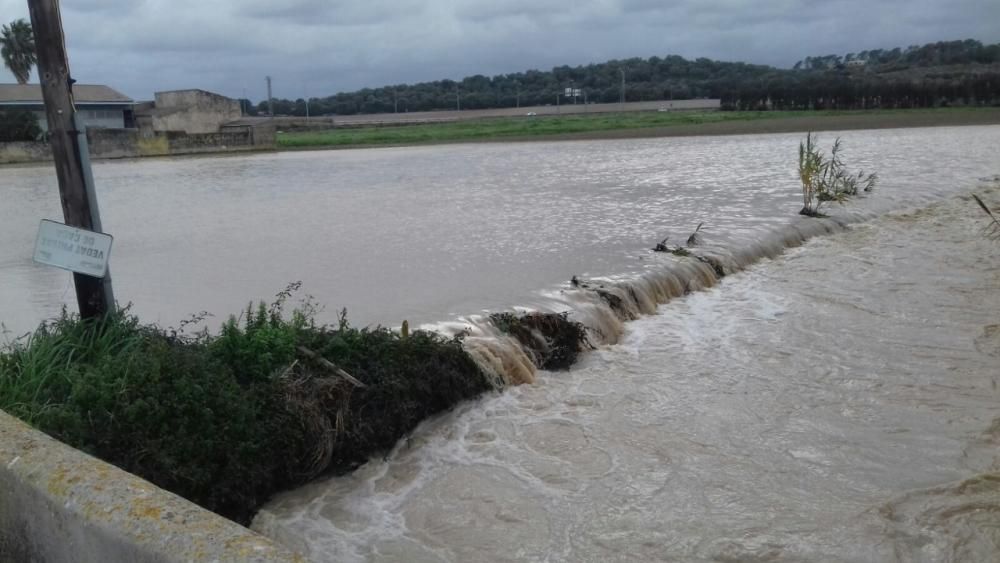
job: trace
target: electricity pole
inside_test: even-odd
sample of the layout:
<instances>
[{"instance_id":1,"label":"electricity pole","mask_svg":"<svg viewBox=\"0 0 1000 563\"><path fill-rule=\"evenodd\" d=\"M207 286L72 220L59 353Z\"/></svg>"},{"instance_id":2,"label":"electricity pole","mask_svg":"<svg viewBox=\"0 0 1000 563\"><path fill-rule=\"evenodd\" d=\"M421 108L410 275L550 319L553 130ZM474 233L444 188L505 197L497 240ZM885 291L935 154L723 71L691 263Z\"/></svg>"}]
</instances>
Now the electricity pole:
<instances>
[{"instance_id":1,"label":"electricity pole","mask_svg":"<svg viewBox=\"0 0 1000 563\"><path fill-rule=\"evenodd\" d=\"M273 118L274 114L273 106L272 89L272 79L270 76L266 76L268 106L269 115Z\"/></svg>"},{"instance_id":2,"label":"electricity pole","mask_svg":"<svg viewBox=\"0 0 1000 563\"><path fill-rule=\"evenodd\" d=\"M621 109L624 110L625 98L625 70L620 67L621 79L621 88L620 99Z\"/></svg>"},{"instance_id":3,"label":"electricity pole","mask_svg":"<svg viewBox=\"0 0 1000 563\"><path fill-rule=\"evenodd\" d=\"M70 226L97 232L102 230L91 171L85 127L77 114L73 101L72 84L76 81L71 78L58 0L27 0L36 46L36 52L50 140L60 193L60 197L65 223ZM81 318L95 318L105 315L114 308L114 301L109 270L103 279L79 273L72 274Z\"/></svg>"}]
</instances>

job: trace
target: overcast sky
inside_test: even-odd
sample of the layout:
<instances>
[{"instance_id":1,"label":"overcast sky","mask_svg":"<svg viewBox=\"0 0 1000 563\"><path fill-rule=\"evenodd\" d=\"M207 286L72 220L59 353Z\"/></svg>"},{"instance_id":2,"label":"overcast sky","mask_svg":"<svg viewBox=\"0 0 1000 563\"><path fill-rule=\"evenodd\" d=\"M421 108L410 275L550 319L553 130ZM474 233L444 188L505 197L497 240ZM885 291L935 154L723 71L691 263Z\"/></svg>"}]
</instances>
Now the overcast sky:
<instances>
[{"instance_id":1,"label":"overcast sky","mask_svg":"<svg viewBox=\"0 0 1000 563\"><path fill-rule=\"evenodd\" d=\"M264 75L273 76L275 97L321 96L371 86L542 69L622 58L674 54L788 67L807 55L836 54L946 40L972 38L991 43L1000 41L1000 0L389 0L63 0L62 11L73 75L81 82L107 84L136 99L150 99L156 90L200 88L257 101L265 97ZM0 23L28 15L26 0L0 0ZM0 83L15 81L0 65Z\"/></svg>"}]
</instances>

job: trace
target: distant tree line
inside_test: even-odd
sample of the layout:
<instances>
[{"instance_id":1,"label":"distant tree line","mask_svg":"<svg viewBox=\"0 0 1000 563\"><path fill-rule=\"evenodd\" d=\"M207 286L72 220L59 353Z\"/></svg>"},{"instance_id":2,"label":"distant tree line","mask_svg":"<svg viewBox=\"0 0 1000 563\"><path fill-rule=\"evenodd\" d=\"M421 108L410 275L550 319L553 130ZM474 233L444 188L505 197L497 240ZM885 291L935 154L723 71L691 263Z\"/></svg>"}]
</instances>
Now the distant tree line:
<instances>
[{"instance_id":1,"label":"distant tree line","mask_svg":"<svg viewBox=\"0 0 1000 563\"><path fill-rule=\"evenodd\" d=\"M560 66L548 71L533 70L490 77L477 74L458 81L448 80L370 88L309 100L310 115L343 115L435 110L504 108L552 104L573 102L562 96L566 87L583 89L588 102L611 103L620 101L623 70L626 102L700 98L721 98L724 109L845 109L933 107L945 105L992 105L1000 103L1000 44L985 45L973 39L891 49L804 58L791 69L699 58L692 61L679 56L624 59L576 67ZM274 99L274 112L280 115L306 116L306 100ZM250 109L266 114L268 104L264 101Z\"/></svg>"},{"instance_id":2,"label":"distant tree line","mask_svg":"<svg viewBox=\"0 0 1000 563\"><path fill-rule=\"evenodd\" d=\"M902 70L912 67L921 67L975 63L988 64L1000 61L1000 44L984 45L979 41L969 39L965 40L931 43L921 46L913 45L904 50L898 47L890 50L878 49L847 54L843 56L835 55L808 57L794 65L793 70L829 70L855 61L873 65L881 65L883 71Z\"/></svg>"}]
</instances>

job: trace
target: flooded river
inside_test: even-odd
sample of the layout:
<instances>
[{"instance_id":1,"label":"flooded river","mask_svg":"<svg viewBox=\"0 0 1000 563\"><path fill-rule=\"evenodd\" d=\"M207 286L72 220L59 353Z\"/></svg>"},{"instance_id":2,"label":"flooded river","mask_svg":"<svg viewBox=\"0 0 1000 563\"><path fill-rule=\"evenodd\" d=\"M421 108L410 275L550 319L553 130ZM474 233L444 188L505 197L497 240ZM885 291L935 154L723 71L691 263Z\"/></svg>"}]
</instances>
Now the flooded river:
<instances>
[{"instance_id":1,"label":"flooded river","mask_svg":"<svg viewBox=\"0 0 1000 563\"><path fill-rule=\"evenodd\" d=\"M487 309L537 304L539 290L554 288L575 276L618 275L643 271L648 248L669 234L677 242L704 220L707 235L745 240L794 217L801 205L795 168L798 134L579 142L491 144L290 153L214 158L158 159L96 163L94 169L105 229L115 237L110 260L118 300L132 303L142 317L169 326L203 309L222 317L241 310L250 299L268 299L292 281L302 280L303 290L327 306L327 321L345 306L355 324L431 323ZM866 208L875 210L924 201L963 189L976 178L997 173L1000 126L843 132L846 159L860 167L877 170L885 180ZM31 251L40 218L62 220L53 168L44 166L0 169L0 321L19 334L58 312L62 303L74 303L69 275L31 262ZM833 142L833 133L820 136L824 146Z\"/></svg>"},{"instance_id":2,"label":"flooded river","mask_svg":"<svg viewBox=\"0 0 1000 563\"><path fill-rule=\"evenodd\" d=\"M385 461L373 461L352 475L317 483L277 499L256 518L255 528L322 561L994 561L1000 558L1000 401L1000 252L996 243L981 239L982 220L968 197L907 214L893 214L813 242L726 279L717 287L670 302L658 314L630 323L620 344L595 351L570 372L542 374L538 381L476 402L421 427Z\"/></svg>"},{"instance_id":3,"label":"flooded river","mask_svg":"<svg viewBox=\"0 0 1000 563\"><path fill-rule=\"evenodd\" d=\"M397 324L402 320L470 334L467 346L509 382L519 361L474 315L482 310L519 306L566 312L594 329L604 343L569 372L538 372L535 382L482 398L422 426L384 460L374 460L351 475L318 482L277 498L258 515L253 527L321 561L968 561L1000 558L1000 392L1000 245L981 236L982 214L964 194L976 189L997 205L1000 188L976 180L1000 173L1000 126L847 132L843 135L848 163L880 172L877 191L828 220L802 219L795 170L798 135L453 146L105 163L95 166L106 229L116 236L112 264L119 299L133 301L140 315L170 325L194 311L235 312L251 297L266 298L294 279L332 311L345 305L356 322ZM59 218L54 179L48 167L0 168L0 223L8 243L0 247L0 319L17 331L27 330L72 297L68 276L30 263L30 248L38 218ZM703 251L727 276L721 280L708 264L648 252L663 236L680 243L701 220L706 222ZM628 302L629 323L566 282L574 275L597 280Z\"/></svg>"}]
</instances>

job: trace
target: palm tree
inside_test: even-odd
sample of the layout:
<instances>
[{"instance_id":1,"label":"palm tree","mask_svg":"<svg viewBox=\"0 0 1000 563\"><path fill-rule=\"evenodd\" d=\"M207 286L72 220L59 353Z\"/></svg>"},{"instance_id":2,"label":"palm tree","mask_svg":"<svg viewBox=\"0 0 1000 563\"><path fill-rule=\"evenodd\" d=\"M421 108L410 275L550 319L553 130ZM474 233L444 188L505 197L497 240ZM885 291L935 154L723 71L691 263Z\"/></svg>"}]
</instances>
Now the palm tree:
<instances>
[{"instance_id":1,"label":"palm tree","mask_svg":"<svg viewBox=\"0 0 1000 563\"><path fill-rule=\"evenodd\" d=\"M37 61L32 27L29 22L22 18L0 28L0 55L3 59L5 65L12 73L19 84L27 84L32 68L36 65Z\"/></svg>"}]
</instances>

